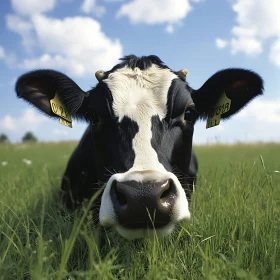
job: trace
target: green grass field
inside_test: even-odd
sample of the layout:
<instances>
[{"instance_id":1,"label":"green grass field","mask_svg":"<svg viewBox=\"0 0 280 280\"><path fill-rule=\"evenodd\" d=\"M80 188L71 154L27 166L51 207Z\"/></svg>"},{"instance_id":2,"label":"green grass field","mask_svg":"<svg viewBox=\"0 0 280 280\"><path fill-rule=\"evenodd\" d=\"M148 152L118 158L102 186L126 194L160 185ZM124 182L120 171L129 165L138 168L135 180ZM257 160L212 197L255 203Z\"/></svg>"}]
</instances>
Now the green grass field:
<instances>
[{"instance_id":1,"label":"green grass field","mask_svg":"<svg viewBox=\"0 0 280 280\"><path fill-rule=\"evenodd\" d=\"M155 234L154 239L131 242L124 240L113 231L107 232L107 245L100 250L98 245L99 229L93 227L90 214L85 206L81 214L70 215L60 203L58 195L61 178L68 160L76 144L72 143L16 145L0 145L0 279L138 279L272 279L280 279L280 145L274 144L237 145L229 146L207 146L195 147L200 163L199 179L191 202L192 221L181 224L171 236L159 240ZM22 159L27 159L33 161L29 166ZM5 160L8 164L2 165Z\"/></svg>"}]
</instances>

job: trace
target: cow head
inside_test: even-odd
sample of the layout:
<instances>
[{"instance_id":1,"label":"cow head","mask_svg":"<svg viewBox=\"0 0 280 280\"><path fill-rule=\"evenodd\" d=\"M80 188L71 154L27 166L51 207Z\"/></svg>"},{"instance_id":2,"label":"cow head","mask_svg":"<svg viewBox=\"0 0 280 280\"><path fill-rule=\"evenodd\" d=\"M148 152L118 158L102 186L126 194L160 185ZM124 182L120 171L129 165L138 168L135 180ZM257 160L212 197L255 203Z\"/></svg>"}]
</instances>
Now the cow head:
<instances>
[{"instance_id":1,"label":"cow head","mask_svg":"<svg viewBox=\"0 0 280 280\"><path fill-rule=\"evenodd\" d=\"M75 118L81 118L90 121L94 126L93 130L96 170L99 181L106 183L102 198L99 216L101 225L115 227L120 234L127 238L136 238L148 235L147 227L154 227L159 234L165 234L172 231L178 221L190 218L186 193L185 179L189 168L192 152L192 139L195 122L199 119L205 120L224 92L231 101L230 109L220 117L225 119L237 112L252 99L263 92L263 80L256 74L251 71L240 69L227 69L218 72L211 77L197 90L192 89L185 80L186 71L176 72L167 67L157 56L151 56L138 58L134 56L127 56L117 65L107 72L100 71L95 74L99 82L94 88L87 92L82 91L70 78L61 73L51 70L39 70L27 73L19 78L16 85L16 91L18 96L25 99L50 116L57 117L52 111L50 105L50 101L56 93L69 113Z\"/></svg>"}]
</instances>

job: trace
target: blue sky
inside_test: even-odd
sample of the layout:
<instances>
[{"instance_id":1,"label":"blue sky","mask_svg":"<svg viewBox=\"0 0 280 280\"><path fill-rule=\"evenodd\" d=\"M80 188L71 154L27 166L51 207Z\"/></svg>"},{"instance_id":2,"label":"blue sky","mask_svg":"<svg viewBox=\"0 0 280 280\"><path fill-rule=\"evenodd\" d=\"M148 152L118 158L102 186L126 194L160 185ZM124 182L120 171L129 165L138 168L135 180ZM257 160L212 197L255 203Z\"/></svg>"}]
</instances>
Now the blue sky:
<instances>
[{"instance_id":1,"label":"blue sky","mask_svg":"<svg viewBox=\"0 0 280 280\"><path fill-rule=\"evenodd\" d=\"M14 90L14 85L18 76L31 69L50 68L61 71L68 75L86 91L97 83L94 74L97 70L108 70L117 63L119 58L127 54L145 55L156 54L171 68L175 70L186 68L189 72L187 79L192 88L199 88L212 74L221 69L229 67L239 67L251 69L260 74L265 82L265 94L252 102L238 115L214 128L205 129L205 123L201 122L196 125L194 139L195 143L233 142L280 141L280 97L279 93L280 83L280 19L278 15L280 8L280 1L276 0L125 0L47 0L3 0L0 9L0 133L6 133L13 142L20 141L23 134L31 129L41 141L54 141L79 139L87 126L83 123L75 123L72 129L60 125L58 121L49 119L22 100L17 99Z\"/></svg>"}]
</instances>

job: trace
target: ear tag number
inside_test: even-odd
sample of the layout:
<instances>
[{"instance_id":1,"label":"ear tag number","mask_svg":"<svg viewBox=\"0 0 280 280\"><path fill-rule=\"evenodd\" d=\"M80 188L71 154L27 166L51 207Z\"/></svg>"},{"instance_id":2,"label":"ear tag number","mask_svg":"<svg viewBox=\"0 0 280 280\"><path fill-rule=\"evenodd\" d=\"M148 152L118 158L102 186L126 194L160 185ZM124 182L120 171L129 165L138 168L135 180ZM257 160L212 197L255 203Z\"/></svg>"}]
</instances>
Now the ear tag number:
<instances>
[{"instance_id":1,"label":"ear tag number","mask_svg":"<svg viewBox=\"0 0 280 280\"><path fill-rule=\"evenodd\" d=\"M223 93L216 105L212 109L208 115L207 123L206 125L206 129L216 126L220 124L221 115L229 111L230 109L231 104L231 100L227 97L225 92L223 92Z\"/></svg>"},{"instance_id":2,"label":"ear tag number","mask_svg":"<svg viewBox=\"0 0 280 280\"><path fill-rule=\"evenodd\" d=\"M209 118L208 116L206 127L206 129L216 126L218 126L220 124L220 120L221 116L219 115Z\"/></svg>"},{"instance_id":3,"label":"ear tag number","mask_svg":"<svg viewBox=\"0 0 280 280\"><path fill-rule=\"evenodd\" d=\"M67 126L67 127L72 128L72 123L65 120L66 119L59 118L60 125L61 124Z\"/></svg>"},{"instance_id":4,"label":"ear tag number","mask_svg":"<svg viewBox=\"0 0 280 280\"><path fill-rule=\"evenodd\" d=\"M51 108L53 113L60 117L59 122L60 120L60 123L68 127L72 128L72 120L71 116L67 111L64 106L61 102L57 94L54 95L56 96L52 99L50 101Z\"/></svg>"}]
</instances>

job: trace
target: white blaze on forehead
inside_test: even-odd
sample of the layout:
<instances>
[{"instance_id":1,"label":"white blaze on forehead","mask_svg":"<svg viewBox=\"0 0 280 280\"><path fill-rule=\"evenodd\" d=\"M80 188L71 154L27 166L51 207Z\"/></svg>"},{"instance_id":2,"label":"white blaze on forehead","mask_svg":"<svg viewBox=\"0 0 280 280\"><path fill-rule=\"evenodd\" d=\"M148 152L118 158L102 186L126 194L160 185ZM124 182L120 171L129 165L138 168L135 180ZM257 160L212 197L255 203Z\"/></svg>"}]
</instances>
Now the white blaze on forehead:
<instances>
[{"instance_id":1,"label":"white blaze on forehead","mask_svg":"<svg viewBox=\"0 0 280 280\"><path fill-rule=\"evenodd\" d=\"M146 119L149 115L150 119L154 115L158 115L161 119L165 117L167 110L166 106L167 104L167 96L169 88L173 79L178 77L168 69L163 69L153 64L151 67L143 71L138 68L132 69L128 67L121 68L110 74L107 80L105 80L112 92L113 98L113 107L115 115L118 117L120 122L125 115L137 122Z\"/></svg>"},{"instance_id":2,"label":"white blaze on forehead","mask_svg":"<svg viewBox=\"0 0 280 280\"><path fill-rule=\"evenodd\" d=\"M112 93L113 99L113 106L114 113L119 120L120 123L125 116L136 122L139 128L139 130L133 140L133 149L135 153L135 159L134 164L130 171L153 170L164 171L165 169L161 163L159 163L157 155L151 144L152 134L152 125L151 121L153 116L158 116L161 120L166 116L167 110L168 91L173 79L178 78L170 69L163 69L153 64L152 66L147 69L142 71L138 68L133 69L126 67L117 70L109 75L108 79L103 81L106 82Z\"/></svg>"}]
</instances>

